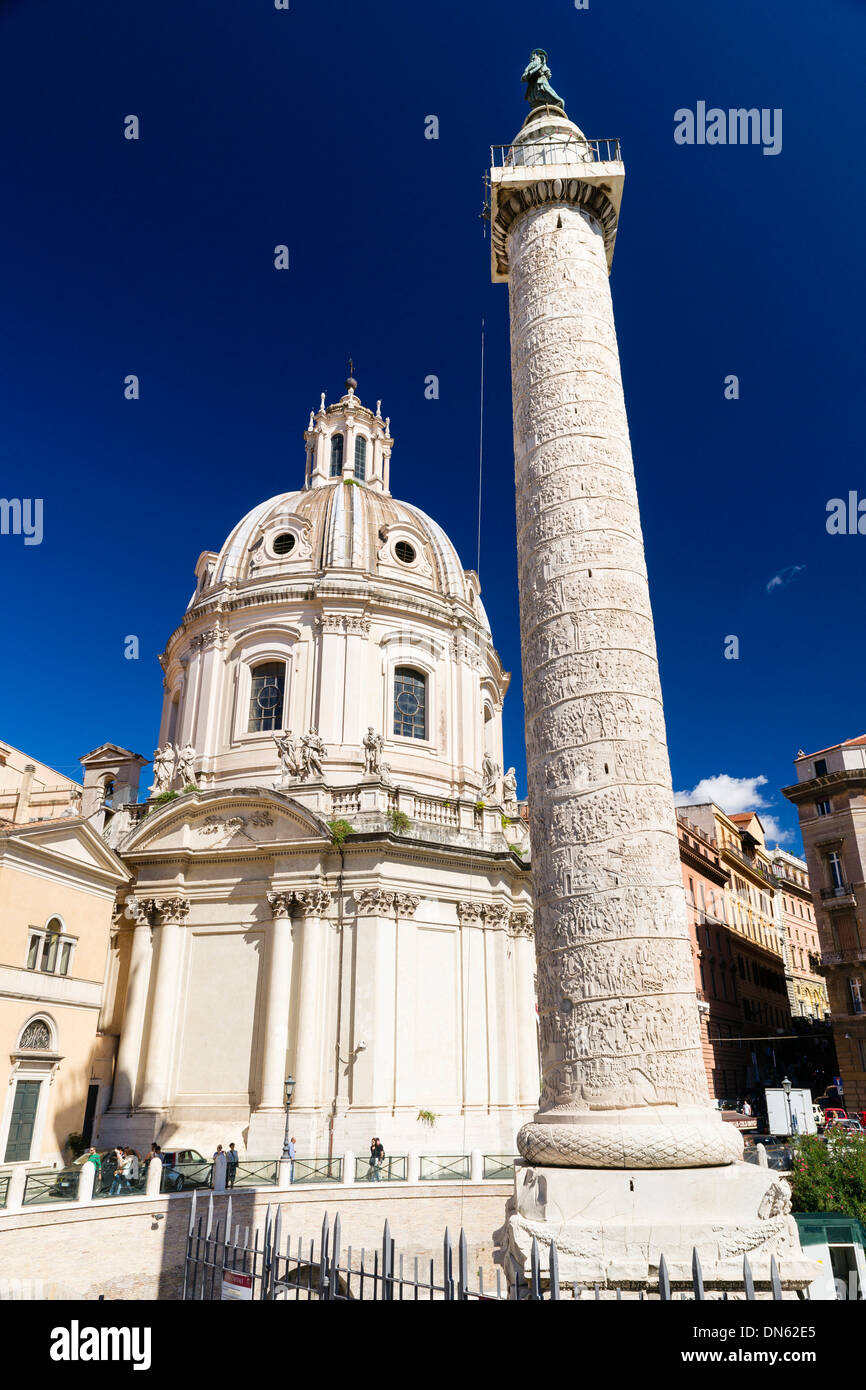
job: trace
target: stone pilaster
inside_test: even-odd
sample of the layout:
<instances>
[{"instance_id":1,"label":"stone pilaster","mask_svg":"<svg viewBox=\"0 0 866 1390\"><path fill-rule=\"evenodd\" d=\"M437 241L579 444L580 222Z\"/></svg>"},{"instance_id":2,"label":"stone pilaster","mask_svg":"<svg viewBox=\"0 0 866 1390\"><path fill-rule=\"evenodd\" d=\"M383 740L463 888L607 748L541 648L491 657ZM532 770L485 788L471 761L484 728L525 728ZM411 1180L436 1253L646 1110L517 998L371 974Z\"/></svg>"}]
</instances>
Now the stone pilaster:
<instances>
[{"instance_id":1,"label":"stone pilaster","mask_svg":"<svg viewBox=\"0 0 866 1390\"><path fill-rule=\"evenodd\" d=\"M268 891L267 898L272 914L267 965L267 976L264 1045L260 1107L267 1109L282 1109L284 1105L284 1083L285 1079L292 977L292 928L291 915L293 894L286 891Z\"/></svg>"},{"instance_id":2,"label":"stone pilaster","mask_svg":"<svg viewBox=\"0 0 866 1390\"><path fill-rule=\"evenodd\" d=\"M160 1109L168 1103L171 1061L175 1036L175 1018L180 981L183 946L183 927L190 910L190 899L177 895L150 899L155 919L154 933L155 979L141 1101L142 1109Z\"/></svg>"},{"instance_id":3,"label":"stone pilaster","mask_svg":"<svg viewBox=\"0 0 866 1390\"><path fill-rule=\"evenodd\" d=\"M321 1103L322 1043L322 1000L324 996L324 973L326 965L326 927L323 919L331 904L331 892L318 886L294 891L294 909L297 919L296 930L300 929L300 951L299 1004L294 1067L296 1083L292 1109L314 1108Z\"/></svg>"}]
</instances>

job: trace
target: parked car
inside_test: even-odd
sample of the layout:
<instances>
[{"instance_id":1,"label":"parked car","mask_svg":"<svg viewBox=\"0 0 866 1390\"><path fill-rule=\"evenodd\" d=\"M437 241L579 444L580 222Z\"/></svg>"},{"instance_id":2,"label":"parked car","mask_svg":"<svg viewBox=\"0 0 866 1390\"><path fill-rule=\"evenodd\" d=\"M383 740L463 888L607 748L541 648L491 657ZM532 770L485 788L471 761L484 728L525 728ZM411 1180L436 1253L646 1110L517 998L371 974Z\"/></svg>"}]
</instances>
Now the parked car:
<instances>
[{"instance_id":1,"label":"parked car","mask_svg":"<svg viewBox=\"0 0 866 1390\"><path fill-rule=\"evenodd\" d=\"M825 1117L823 1109L814 1101L812 1107L813 1118L818 1132L823 1129L825 1122Z\"/></svg>"},{"instance_id":2,"label":"parked car","mask_svg":"<svg viewBox=\"0 0 866 1390\"><path fill-rule=\"evenodd\" d=\"M211 1186L212 1174L212 1163L196 1150L188 1149L174 1151L162 1150L163 1168L163 1186L175 1191L180 1191L186 1188L206 1188ZM192 1165L202 1165L199 1171L189 1171Z\"/></svg>"},{"instance_id":3,"label":"parked car","mask_svg":"<svg viewBox=\"0 0 866 1390\"><path fill-rule=\"evenodd\" d=\"M840 1120L846 1120L849 1118L846 1110L839 1107L828 1106L824 1112L824 1119L825 1125L829 1127L832 1124Z\"/></svg>"},{"instance_id":4,"label":"parked car","mask_svg":"<svg viewBox=\"0 0 866 1390\"><path fill-rule=\"evenodd\" d=\"M863 1133L863 1128L858 1121L847 1118L840 1118L827 1123L825 1130L825 1137L829 1140L842 1133L857 1134Z\"/></svg>"}]
</instances>

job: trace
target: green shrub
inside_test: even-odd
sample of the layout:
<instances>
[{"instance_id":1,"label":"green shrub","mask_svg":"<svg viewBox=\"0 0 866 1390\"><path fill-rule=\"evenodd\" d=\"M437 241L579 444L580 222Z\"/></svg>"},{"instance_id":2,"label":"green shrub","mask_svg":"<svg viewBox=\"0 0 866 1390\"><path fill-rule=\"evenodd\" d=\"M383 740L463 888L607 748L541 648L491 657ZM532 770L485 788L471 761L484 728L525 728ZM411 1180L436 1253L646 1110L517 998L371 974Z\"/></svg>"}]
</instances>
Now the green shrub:
<instances>
[{"instance_id":1,"label":"green shrub","mask_svg":"<svg viewBox=\"0 0 866 1390\"><path fill-rule=\"evenodd\" d=\"M804 1135L792 1143L792 1172L789 1180L792 1188L792 1207L795 1212L835 1212L866 1222L866 1135L830 1129L826 1140L813 1135Z\"/></svg>"},{"instance_id":2,"label":"green shrub","mask_svg":"<svg viewBox=\"0 0 866 1390\"><path fill-rule=\"evenodd\" d=\"M386 814L386 819L393 834L404 834L411 828L411 820L406 814L392 807Z\"/></svg>"},{"instance_id":3,"label":"green shrub","mask_svg":"<svg viewBox=\"0 0 866 1390\"><path fill-rule=\"evenodd\" d=\"M157 794L151 798L151 807L158 807L178 798L180 794L177 790L167 790Z\"/></svg>"},{"instance_id":4,"label":"green shrub","mask_svg":"<svg viewBox=\"0 0 866 1390\"><path fill-rule=\"evenodd\" d=\"M336 819L328 822L328 826L331 833L331 841L337 848L341 848L349 837L355 833L354 827L345 819Z\"/></svg>"},{"instance_id":5,"label":"green shrub","mask_svg":"<svg viewBox=\"0 0 866 1390\"><path fill-rule=\"evenodd\" d=\"M200 791L198 785L194 782L189 782L182 788L182 794L187 794Z\"/></svg>"},{"instance_id":6,"label":"green shrub","mask_svg":"<svg viewBox=\"0 0 866 1390\"><path fill-rule=\"evenodd\" d=\"M520 846L514 843L509 843L509 848L512 853L521 858L525 854L525 850Z\"/></svg>"},{"instance_id":7,"label":"green shrub","mask_svg":"<svg viewBox=\"0 0 866 1390\"><path fill-rule=\"evenodd\" d=\"M81 1133L77 1132L72 1132L67 1136L66 1147L71 1153L73 1160L77 1159L84 1151L86 1147Z\"/></svg>"},{"instance_id":8,"label":"green shrub","mask_svg":"<svg viewBox=\"0 0 866 1390\"><path fill-rule=\"evenodd\" d=\"M439 1116L432 1111L424 1109L420 1109L417 1116L417 1120L421 1123L431 1128L434 1126Z\"/></svg>"}]
</instances>

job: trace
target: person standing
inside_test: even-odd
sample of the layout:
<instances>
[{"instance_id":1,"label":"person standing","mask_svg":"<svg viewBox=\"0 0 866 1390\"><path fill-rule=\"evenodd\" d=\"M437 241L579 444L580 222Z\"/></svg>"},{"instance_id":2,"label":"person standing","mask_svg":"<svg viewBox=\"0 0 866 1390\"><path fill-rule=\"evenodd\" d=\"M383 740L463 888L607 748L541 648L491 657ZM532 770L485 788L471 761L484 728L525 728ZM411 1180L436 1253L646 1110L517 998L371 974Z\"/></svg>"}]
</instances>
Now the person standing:
<instances>
[{"instance_id":1,"label":"person standing","mask_svg":"<svg viewBox=\"0 0 866 1390\"><path fill-rule=\"evenodd\" d=\"M295 1137L292 1136L289 1142L288 1151L290 1162L290 1183L294 1181L294 1171L296 1151L296 1144Z\"/></svg>"},{"instance_id":2,"label":"person standing","mask_svg":"<svg viewBox=\"0 0 866 1390\"><path fill-rule=\"evenodd\" d=\"M743 1104L742 1112L744 1116L751 1117L753 1112L750 1104L748 1099L746 1099Z\"/></svg>"},{"instance_id":3,"label":"person standing","mask_svg":"<svg viewBox=\"0 0 866 1390\"><path fill-rule=\"evenodd\" d=\"M144 1160L146 1172L149 1172L151 1164L157 1163L162 1169L162 1152L159 1144L154 1141L151 1146L151 1148ZM160 1175L159 1189L161 1192L162 1186L162 1175Z\"/></svg>"},{"instance_id":4,"label":"person standing","mask_svg":"<svg viewBox=\"0 0 866 1390\"><path fill-rule=\"evenodd\" d=\"M379 1182L382 1180L381 1171L384 1161L385 1153L383 1145L378 1137L374 1137L371 1146L371 1152L370 1163L372 1180Z\"/></svg>"},{"instance_id":5,"label":"person standing","mask_svg":"<svg viewBox=\"0 0 866 1390\"><path fill-rule=\"evenodd\" d=\"M96 1149L92 1146L87 1149L84 1160L85 1163L91 1163L95 1169L93 1191L99 1191L101 1182L101 1159Z\"/></svg>"},{"instance_id":6,"label":"person standing","mask_svg":"<svg viewBox=\"0 0 866 1390\"><path fill-rule=\"evenodd\" d=\"M219 1144L213 1156L212 1177L212 1188L214 1192L224 1192L226 1188L227 1158L223 1146Z\"/></svg>"},{"instance_id":7,"label":"person standing","mask_svg":"<svg viewBox=\"0 0 866 1390\"><path fill-rule=\"evenodd\" d=\"M239 1155L234 1143L231 1141L226 1157L226 1184L227 1188L234 1188L236 1177L239 1160Z\"/></svg>"}]
</instances>

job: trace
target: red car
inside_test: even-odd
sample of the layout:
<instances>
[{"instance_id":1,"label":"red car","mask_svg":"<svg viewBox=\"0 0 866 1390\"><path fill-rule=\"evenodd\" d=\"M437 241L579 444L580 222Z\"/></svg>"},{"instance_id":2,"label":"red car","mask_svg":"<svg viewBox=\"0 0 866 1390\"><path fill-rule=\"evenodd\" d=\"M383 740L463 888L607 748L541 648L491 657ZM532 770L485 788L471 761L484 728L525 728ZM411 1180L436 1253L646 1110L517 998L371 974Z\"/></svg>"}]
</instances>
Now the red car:
<instances>
[{"instance_id":1,"label":"red car","mask_svg":"<svg viewBox=\"0 0 866 1390\"><path fill-rule=\"evenodd\" d=\"M846 1109L835 1107L827 1107L824 1112L825 1127L829 1127L837 1120L849 1119Z\"/></svg>"}]
</instances>

